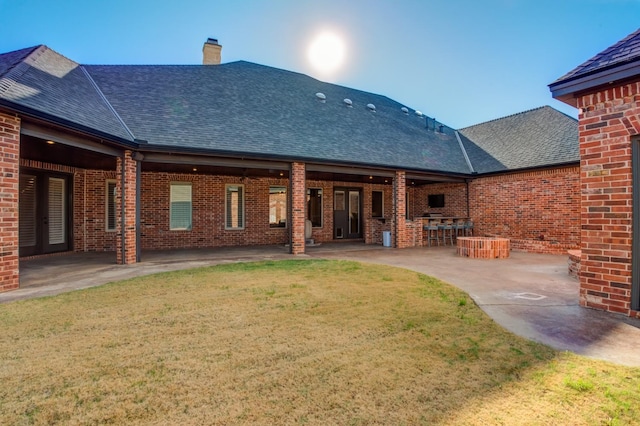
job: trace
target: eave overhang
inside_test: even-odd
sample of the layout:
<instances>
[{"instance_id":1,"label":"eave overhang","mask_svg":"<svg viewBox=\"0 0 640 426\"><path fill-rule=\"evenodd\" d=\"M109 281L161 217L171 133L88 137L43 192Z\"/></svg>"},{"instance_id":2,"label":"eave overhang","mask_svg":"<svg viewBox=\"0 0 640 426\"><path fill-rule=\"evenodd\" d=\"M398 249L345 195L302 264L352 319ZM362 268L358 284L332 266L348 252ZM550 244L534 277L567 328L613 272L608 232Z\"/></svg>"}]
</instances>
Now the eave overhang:
<instances>
[{"instance_id":1,"label":"eave overhang","mask_svg":"<svg viewBox=\"0 0 640 426\"><path fill-rule=\"evenodd\" d=\"M598 70L593 72L562 80L552 83L548 86L554 98L574 107L577 107L577 94L592 91L597 88L605 88L610 85L635 78L640 76L640 58L637 58L630 62L619 64L603 69Z\"/></svg>"}]
</instances>

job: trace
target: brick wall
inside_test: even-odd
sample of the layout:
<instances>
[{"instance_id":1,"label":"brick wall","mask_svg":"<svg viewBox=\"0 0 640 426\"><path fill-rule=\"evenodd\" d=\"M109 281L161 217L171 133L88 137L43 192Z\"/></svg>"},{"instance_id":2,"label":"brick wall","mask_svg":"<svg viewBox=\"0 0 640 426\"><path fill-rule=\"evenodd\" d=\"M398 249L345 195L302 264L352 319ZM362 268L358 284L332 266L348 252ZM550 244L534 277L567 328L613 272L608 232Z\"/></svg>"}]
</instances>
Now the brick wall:
<instances>
[{"instance_id":1,"label":"brick wall","mask_svg":"<svg viewBox=\"0 0 640 426\"><path fill-rule=\"evenodd\" d=\"M413 190L413 196L410 192L410 217L420 217L427 213L436 213L448 217L464 217L468 216L467 205L467 185L464 183L441 183L437 184L431 184L418 187ZM444 194L445 204L443 208L436 208L428 205L428 195Z\"/></svg>"},{"instance_id":2,"label":"brick wall","mask_svg":"<svg viewBox=\"0 0 640 426\"><path fill-rule=\"evenodd\" d=\"M125 151L123 157L117 159L116 182L116 201L115 205L117 222L116 243L116 262L119 264L127 264L136 263L136 184L137 180L136 169L136 162L131 157L132 151ZM124 203L124 215L121 211ZM124 174L124 183L121 175Z\"/></svg>"},{"instance_id":3,"label":"brick wall","mask_svg":"<svg viewBox=\"0 0 640 426\"><path fill-rule=\"evenodd\" d=\"M633 186L631 157L632 137L640 134L640 80L582 96L577 99L577 106L581 112L579 116L579 133L581 164L581 207L582 229L581 237L580 304L588 307L640 317L640 312L631 311L632 208L632 192Z\"/></svg>"},{"instance_id":4,"label":"brick wall","mask_svg":"<svg viewBox=\"0 0 640 426\"><path fill-rule=\"evenodd\" d=\"M188 174L154 173L144 172L141 179L142 191L141 232L142 250L162 249L220 247L242 245L288 244L288 228L271 228L269 224L269 186L281 186L288 187L288 180L280 178L261 178ZM169 220L170 202L170 186L171 182L190 182L192 186L192 230L170 230ZM243 184L245 195L245 228L237 230L225 230L225 188L227 184Z\"/></svg>"},{"instance_id":5,"label":"brick wall","mask_svg":"<svg viewBox=\"0 0 640 426\"><path fill-rule=\"evenodd\" d=\"M291 210L292 221L291 219L291 254L305 254L305 231L306 209L306 188L305 163L292 163L291 168L291 198L292 203Z\"/></svg>"},{"instance_id":6,"label":"brick wall","mask_svg":"<svg viewBox=\"0 0 640 426\"><path fill-rule=\"evenodd\" d=\"M0 113L0 252L0 292L19 288L19 232L18 209L19 187L19 161L20 129L21 123L19 118Z\"/></svg>"},{"instance_id":7,"label":"brick wall","mask_svg":"<svg viewBox=\"0 0 640 426\"><path fill-rule=\"evenodd\" d=\"M107 231L106 206L106 184L107 180L117 181L116 171L88 170L83 170L75 173L74 184L74 251L88 251L93 252L116 251L116 231Z\"/></svg>"},{"instance_id":8,"label":"brick wall","mask_svg":"<svg viewBox=\"0 0 640 426\"><path fill-rule=\"evenodd\" d=\"M413 235L410 236L406 224L406 185L405 172L401 171L396 171L393 186L395 203L393 205L393 222L391 230L392 234L392 245L396 248L404 248L412 246Z\"/></svg>"},{"instance_id":9,"label":"brick wall","mask_svg":"<svg viewBox=\"0 0 640 426\"><path fill-rule=\"evenodd\" d=\"M578 166L536 171L506 174L476 179L469 184L470 217L474 220L474 234L481 236L496 236L510 238L512 242L512 248L531 252L563 254L569 249L578 248L580 243L580 184Z\"/></svg>"}]
</instances>

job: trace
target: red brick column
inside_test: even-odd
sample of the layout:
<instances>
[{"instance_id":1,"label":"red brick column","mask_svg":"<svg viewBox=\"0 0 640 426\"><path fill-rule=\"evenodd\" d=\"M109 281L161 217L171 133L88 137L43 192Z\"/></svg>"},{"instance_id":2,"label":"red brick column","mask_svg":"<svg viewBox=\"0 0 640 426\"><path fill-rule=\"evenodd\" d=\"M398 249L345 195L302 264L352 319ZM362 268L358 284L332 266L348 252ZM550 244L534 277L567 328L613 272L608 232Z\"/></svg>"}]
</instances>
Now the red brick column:
<instances>
[{"instance_id":1,"label":"red brick column","mask_svg":"<svg viewBox=\"0 0 640 426\"><path fill-rule=\"evenodd\" d=\"M19 199L19 156L20 134L20 119L9 115L0 114L0 292L16 289L19 287L19 217L18 213Z\"/></svg>"},{"instance_id":2,"label":"red brick column","mask_svg":"<svg viewBox=\"0 0 640 426\"><path fill-rule=\"evenodd\" d=\"M398 248L405 248L409 246L408 241L406 225L406 179L404 171L396 171L394 180L393 189L394 193L392 235L393 247Z\"/></svg>"},{"instance_id":3,"label":"red brick column","mask_svg":"<svg viewBox=\"0 0 640 426\"><path fill-rule=\"evenodd\" d=\"M578 97L579 119L579 138L581 162L580 178L581 188L581 246L580 305L593 308L637 316L637 312L631 311L632 207L633 192L632 165L632 143L631 136L640 134L640 81Z\"/></svg>"},{"instance_id":4,"label":"red brick column","mask_svg":"<svg viewBox=\"0 0 640 426\"><path fill-rule=\"evenodd\" d=\"M125 151L123 157L117 159L116 199L117 219L117 233L116 238L117 264L129 264L136 263L136 181L137 177L136 170L136 161L131 158L132 151ZM124 202L124 216L122 213L122 206ZM123 172L124 174L124 183L123 180Z\"/></svg>"},{"instance_id":5,"label":"red brick column","mask_svg":"<svg viewBox=\"0 0 640 426\"><path fill-rule=\"evenodd\" d=\"M292 163L291 168L291 198L292 202L291 211L291 254L305 254L305 222L306 216L305 212L306 208L306 168L304 163Z\"/></svg>"}]
</instances>

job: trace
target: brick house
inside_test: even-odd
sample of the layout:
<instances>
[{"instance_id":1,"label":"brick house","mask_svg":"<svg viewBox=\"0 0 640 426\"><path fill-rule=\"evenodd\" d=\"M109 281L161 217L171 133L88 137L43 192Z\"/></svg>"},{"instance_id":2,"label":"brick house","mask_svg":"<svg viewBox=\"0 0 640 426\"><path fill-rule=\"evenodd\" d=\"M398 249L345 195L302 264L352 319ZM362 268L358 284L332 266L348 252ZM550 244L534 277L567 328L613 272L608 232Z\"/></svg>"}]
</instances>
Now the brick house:
<instances>
[{"instance_id":1,"label":"brick house","mask_svg":"<svg viewBox=\"0 0 640 426\"><path fill-rule=\"evenodd\" d=\"M578 122L547 106L458 130L386 97L320 81L301 74L247 62L220 63L221 46L211 38L203 46L203 65L103 66L79 64L42 45L0 55L0 151L2 155L0 236L1 250L0 292L19 287L19 258L63 252L95 251L114 252L114 261L122 265L139 261L143 250L221 247L244 245L287 244L294 255L306 252L306 230L315 242L360 241L364 244L381 244L383 231L390 231L394 248L424 245L421 216L430 213L473 218L477 234L509 237L515 249L557 254L580 246Z\"/></svg>"},{"instance_id":2,"label":"brick house","mask_svg":"<svg viewBox=\"0 0 640 426\"><path fill-rule=\"evenodd\" d=\"M640 195L640 72L640 29L624 39L600 53L549 85L553 97L579 109L580 182L581 204L581 239L580 305L640 318Z\"/></svg>"}]
</instances>

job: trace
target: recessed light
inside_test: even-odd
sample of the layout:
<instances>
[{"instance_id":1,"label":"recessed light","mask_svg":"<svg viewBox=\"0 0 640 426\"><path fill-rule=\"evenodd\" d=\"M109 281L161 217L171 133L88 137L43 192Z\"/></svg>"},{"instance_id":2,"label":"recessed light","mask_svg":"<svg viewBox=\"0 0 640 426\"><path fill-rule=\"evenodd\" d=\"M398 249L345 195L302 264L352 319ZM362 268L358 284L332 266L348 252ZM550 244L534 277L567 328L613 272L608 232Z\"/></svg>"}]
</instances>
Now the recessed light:
<instances>
[{"instance_id":1,"label":"recessed light","mask_svg":"<svg viewBox=\"0 0 640 426\"><path fill-rule=\"evenodd\" d=\"M194 172L198 170L195 166L192 170L194 171Z\"/></svg>"},{"instance_id":2,"label":"recessed light","mask_svg":"<svg viewBox=\"0 0 640 426\"><path fill-rule=\"evenodd\" d=\"M55 143L55 142L51 140L47 140L46 143L50 145L56 144Z\"/></svg>"}]
</instances>

